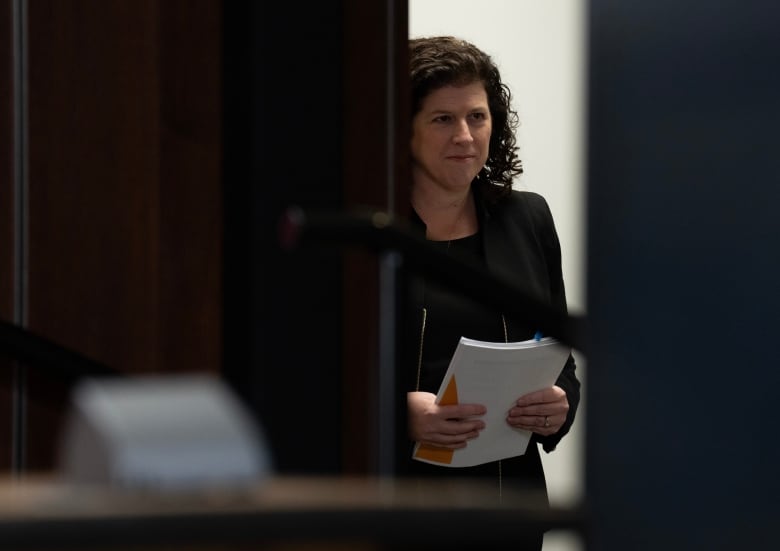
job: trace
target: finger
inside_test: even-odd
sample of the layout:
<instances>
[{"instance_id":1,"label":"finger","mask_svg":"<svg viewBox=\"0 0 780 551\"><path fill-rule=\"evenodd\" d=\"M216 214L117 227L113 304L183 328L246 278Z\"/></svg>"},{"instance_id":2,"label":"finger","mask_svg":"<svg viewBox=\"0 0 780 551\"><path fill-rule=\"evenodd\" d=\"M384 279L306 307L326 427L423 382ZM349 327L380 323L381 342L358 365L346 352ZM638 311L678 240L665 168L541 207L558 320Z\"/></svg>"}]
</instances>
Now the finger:
<instances>
[{"instance_id":1,"label":"finger","mask_svg":"<svg viewBox=\"0 0 780 551\"><path fill-rule=\"evenodd\" d=\"M473 420L446 420L440 427L439 432L453 436L470 433L477 433L485 428L485 423L478 419Z\"/></svg>"},{"instance_id":2,"label":"finger","mask_svg":"<svg viewBox=\"0 0 780 551\"><path fill-rule=\"evenodd\" d=\"M472 431L467 433L463 433L456 435L443 434L439 433L432 434L421 440L421 443L424 443L438 447L441 447L449 449L459 449L467 446L468 441L478 437L480 431Z\"/></svg>"},{"instance_id":3,"label":"finger","mask_svg":"<svg viewBox=\"0 0 780 551\"><path fill-rule=\"evenodd\" d=\"M545 416L531 415L533 416L524 415L513 417L507 417L507 422L512 426L529 430L533 430L544 426L545 422ZM548 423L549 421L549 415L548 418Z\"/></svg>"},{"instance_id":4,"label":"finger","mask_svg":"<svg viewBox=\"0 0 780 551\"><path fill-rule=\"evenodd\" d=\"M556 402L566 395L564 390L557 386L553 386L526 394L520 397L515 403L519 406L526 406L534 404L540 404Z\"/></svg>"},{"instance_id":5,"label":"finger","mask_svg":"<svg viewBox=\"0 0 780 551\"><path fill-rule=\"evenodd\" d=\"M512 426L519 428L523 428L527 430L535 430L540 428L547 429L553 428L556 430L562 425L565 420L565 415L536 415L532 416L525 416L507 417L507 422Z\"/></svg>"},{"instance_id":6,"label":"finger","mask_svg":"<svg viewBox=\"0 0 780 551\"><path fill-rule=\"evenodd\" d=\"M453 405L441 406L441 412L443 416L449 419L462 419L470 417L483 415L487 412L485 406L478 404L459 404Z\"/></svg>"},{"instance_id":7,"label":"finger","mask_svg":"<svg viewBox=\"0 0 780 551\"><path fill-rule=\"evenodd\" d=\"M566 415L569 409L568 401L567 401L550 404L537 404L526 406L516 406L511 408L508 413L510 417L531 416L541 416Z\"/></svg>"}]
</instances>

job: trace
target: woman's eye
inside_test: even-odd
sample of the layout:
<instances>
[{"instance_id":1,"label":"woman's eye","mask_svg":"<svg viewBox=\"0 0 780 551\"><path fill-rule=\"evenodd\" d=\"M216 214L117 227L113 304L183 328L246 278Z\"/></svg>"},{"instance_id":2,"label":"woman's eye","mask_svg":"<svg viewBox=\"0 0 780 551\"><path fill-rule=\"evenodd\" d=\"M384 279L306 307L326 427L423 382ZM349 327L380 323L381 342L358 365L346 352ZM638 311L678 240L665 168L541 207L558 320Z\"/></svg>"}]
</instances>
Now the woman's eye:
<instances>
[{"instance_id":1,"label":"woman's eye","mask_svg":"<svg viewBox=\"0 0 780 551\"><path fill-rule=\"evenodd\" d=\"M481 112L477 112L472 114L472 118L476 119L481 121L486 119L486 114Z\"/></svg>"},{"instance_id":2,"label":"woman's eye","mask_svg":"<svg viewBox=\"0 0 780 551\"><path fill-rule=\"evenodd\" d=\"M440 115L434 118L434 122L439 122L444 123L449 121L450 120L450 116L448 115Z\"/></svg>"}]
</instances>

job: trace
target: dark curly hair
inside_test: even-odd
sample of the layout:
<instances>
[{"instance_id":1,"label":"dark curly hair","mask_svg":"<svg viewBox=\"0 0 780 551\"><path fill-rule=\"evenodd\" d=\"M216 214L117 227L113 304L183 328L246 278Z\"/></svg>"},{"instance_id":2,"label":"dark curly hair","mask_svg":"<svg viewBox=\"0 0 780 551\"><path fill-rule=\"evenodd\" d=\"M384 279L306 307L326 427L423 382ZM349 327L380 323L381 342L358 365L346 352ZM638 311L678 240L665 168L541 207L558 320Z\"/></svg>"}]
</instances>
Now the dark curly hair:
<instances>
[{"instance_id":1,"label":"dark curly hair","mask_svg":"<svg viewBox=\"0 0 780 551\"><path fill-rule=\"evenodd\" d=\"M521 161L518 156L515 131L519 123L518 114L511 108L511 91L501 80L499 70L489 55L467 41L450 36L438 36L410 39L410 46L411 108L414 117L421 108L423 100L433 91L448 85L466 85L477 81L482 82L486 90L493 126L489 146L489 154L485 165L475 179L475 185L480 185L489 199L497 199L510 193L514 178L523 172Z\"/></svg>"}]
</instances>

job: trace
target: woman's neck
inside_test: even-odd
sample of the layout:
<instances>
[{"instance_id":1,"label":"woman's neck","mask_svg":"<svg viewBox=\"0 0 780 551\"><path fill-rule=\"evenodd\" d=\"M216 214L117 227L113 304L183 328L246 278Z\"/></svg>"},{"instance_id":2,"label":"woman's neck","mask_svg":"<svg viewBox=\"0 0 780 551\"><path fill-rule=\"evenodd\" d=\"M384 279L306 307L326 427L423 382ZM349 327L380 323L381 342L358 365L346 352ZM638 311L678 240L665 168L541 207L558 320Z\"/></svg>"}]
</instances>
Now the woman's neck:
<instances>
[{"instance_id":1,"label":"woman's neck","mask_svg":"<svg viewBox=\"0 0 780 551\"><path fill-rule=\"evenodd\" d=\"M473 199L470 189L454 191L440 190L433 192L416 186L412 188L411 198L412 206L426 226L426 237L431 240L442 241L448 241L474 234L477 230L477 218Z\"/></svg>"}]
</instances>

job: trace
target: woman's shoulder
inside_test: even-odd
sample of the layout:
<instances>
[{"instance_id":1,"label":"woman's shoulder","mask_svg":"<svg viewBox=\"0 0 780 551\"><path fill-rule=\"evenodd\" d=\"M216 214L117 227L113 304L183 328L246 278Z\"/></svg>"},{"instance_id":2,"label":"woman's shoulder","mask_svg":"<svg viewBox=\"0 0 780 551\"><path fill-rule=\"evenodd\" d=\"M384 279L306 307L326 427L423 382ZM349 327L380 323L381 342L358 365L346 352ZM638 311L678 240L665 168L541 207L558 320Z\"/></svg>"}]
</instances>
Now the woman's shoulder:
<instances>
[{"instance_id":1,"label":"woman's shoulder","mask_svg":"<svg viewBox=\"0 0 780 551\"><path fill-rule=\"evenodd\" d=\"M528 190L512 189L510 193L507 197L509 201L530 206L536 208L540 207L547 208L547 202L544 196L537 192Z\"/></svg>"},{"instance_id":2,"label":"woman's shoulder","mask_svg":"<svg viewBox=\"0 0 780 551\"><path fill-rule=\"evenodd\" d=\"M526 190L512 189L509 193L493 205L496 213L514 216L521 214L529 215L536 219L545 219L551 216L548 203L544 196L537 192Z\"/></svg>"}]
</instances>

